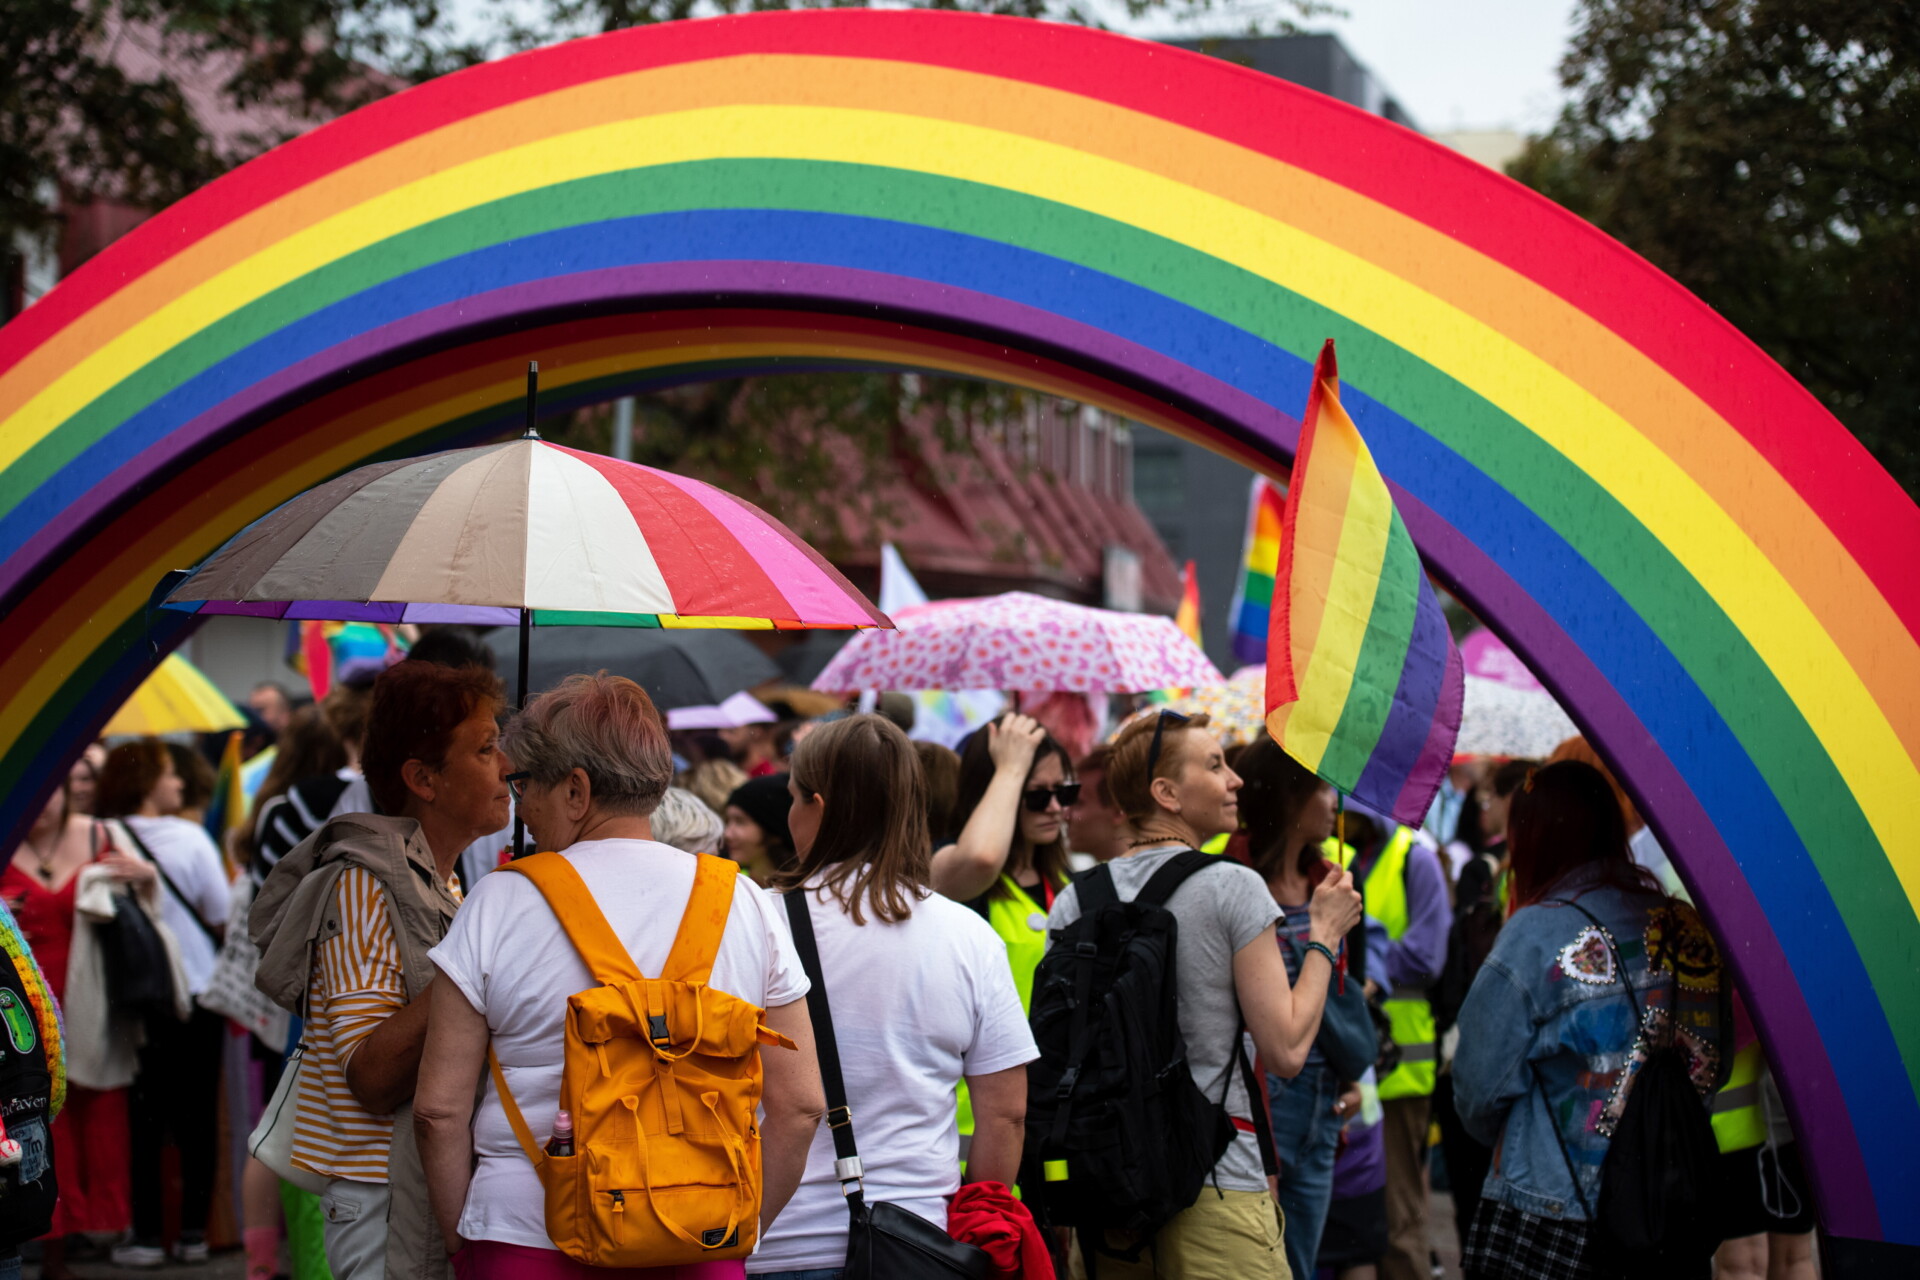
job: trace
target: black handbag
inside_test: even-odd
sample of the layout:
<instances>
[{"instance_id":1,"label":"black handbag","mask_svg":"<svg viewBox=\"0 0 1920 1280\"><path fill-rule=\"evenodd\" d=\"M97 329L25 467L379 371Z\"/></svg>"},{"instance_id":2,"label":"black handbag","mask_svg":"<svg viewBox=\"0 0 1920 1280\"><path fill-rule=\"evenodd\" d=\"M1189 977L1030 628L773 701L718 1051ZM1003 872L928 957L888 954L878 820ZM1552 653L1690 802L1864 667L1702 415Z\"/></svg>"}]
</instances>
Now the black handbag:
<instances>
[{"instance_id":1,"label":"black handbag","mask_svg":"<svg viewBox=\"0 0 1920 1280\"><path fill-rule=\"evenodd\" d=\"M811 984L807 999L828 1108L826 1116L835 1148L835 1174L845 1196L850 1218L847 1257L844 1274L847 1280L985 1280L993 1271L990 1256L980 1249L952 1238L939 1226L889 1202L866 1203L862 1184L863 1166L857 1150L831 1013L804 888L784 895L794 941Z\"/></svg>"},{"instance_id":2,"label":"black handbag","mask_svg":"<svg viewBox=\"0 0 1920 1280\"><path fill-rule=\"evenodd\" d=\"M112 920L97 926L97 940L104 956L106 986L111 1005L140 1015L175 1017L176 1009L170 957L155 925L129 889L113 893L114 913Z\"/></svg>"}]
</instances>

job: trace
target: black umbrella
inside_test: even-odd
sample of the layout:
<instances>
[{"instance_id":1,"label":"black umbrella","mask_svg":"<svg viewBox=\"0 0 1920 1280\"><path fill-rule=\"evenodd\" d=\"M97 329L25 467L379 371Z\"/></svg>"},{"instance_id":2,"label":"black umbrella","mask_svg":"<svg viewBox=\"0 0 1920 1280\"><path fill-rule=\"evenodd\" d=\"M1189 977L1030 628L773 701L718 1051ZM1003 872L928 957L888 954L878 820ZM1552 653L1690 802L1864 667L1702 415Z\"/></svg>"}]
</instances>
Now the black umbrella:
<instances>
[{"instance_id":1,"label":"black umbrella","mask_svg":"<svg viewBox=\"0 0 1920 1280\"><path fill-rule=\"evenodd\" d=\"M628 678L643 686L661 710L686 706L715 705L734 694L782 677L781 669L739 632L726 630L643 629L563 626L541 628L531 650L525 685L529 694L553 688L570 674L605 671ZM516 630L502 627L486 638L504 670L514 670L519 660L519 636Z\"/></svg>"}]
</instances>

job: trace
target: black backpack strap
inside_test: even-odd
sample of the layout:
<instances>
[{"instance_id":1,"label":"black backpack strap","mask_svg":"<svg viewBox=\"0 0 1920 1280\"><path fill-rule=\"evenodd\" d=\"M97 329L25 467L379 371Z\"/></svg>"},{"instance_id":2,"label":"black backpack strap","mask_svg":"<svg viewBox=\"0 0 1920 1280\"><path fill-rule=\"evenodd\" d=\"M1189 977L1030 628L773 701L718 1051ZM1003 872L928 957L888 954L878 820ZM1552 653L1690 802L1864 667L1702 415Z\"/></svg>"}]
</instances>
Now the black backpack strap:
<instances>
[{"instance_id":1,"label":"black backpack strap","mask_svg":"<svg viewBox=\"0 0 1920 1280\"><path fill-rule=\"evenodd\" d=\"M863 1170L856 1144L836 1036L805 890L797 887L783 895L795 944L810 983L807 999L827 1107L826 1117L836 1154L834 1173L856 1223L864 1215Z\"/></svg>"},{"instance_id":2,"label":"black backpack strap","mask_svg":"<svg viewBox=\"0 0 1920 1280\"><path fill-rule=\"evenodd\" d=\"M1134 898L1134 902L1146 905L1163 906L1177 889L1192 875L1211 866L1231 865L1221 858L1193 849L1188 849L1175 855L1156 871Z\"/></svg>"},{"instance_id":3,"label":"black backpack strap","mask_svg":"<svg viewBox=\"0 0 1920 1280\"><path fill-rule=\"evenodd\" d=\"M1240 1069L1261 1151L1264 1174L1269 1177L1277 1177L1279 1172L1266 1094L1245 1047L1245 1025L1243 1021L1236 1032L1235 1042Z\"/></svg>"},{"instance_id":4,"label":"black backpack strap","mask_svg":"<svg viewBox=\"0 0 1920 1280\"><path fill-rule=\"evenodd\" d=\"M1098 911L1119 901L1110 864L1103 863L1091 870L1074 882L1080 916L1086 919L1096 915Z\"/></svg>"}]
</instances>

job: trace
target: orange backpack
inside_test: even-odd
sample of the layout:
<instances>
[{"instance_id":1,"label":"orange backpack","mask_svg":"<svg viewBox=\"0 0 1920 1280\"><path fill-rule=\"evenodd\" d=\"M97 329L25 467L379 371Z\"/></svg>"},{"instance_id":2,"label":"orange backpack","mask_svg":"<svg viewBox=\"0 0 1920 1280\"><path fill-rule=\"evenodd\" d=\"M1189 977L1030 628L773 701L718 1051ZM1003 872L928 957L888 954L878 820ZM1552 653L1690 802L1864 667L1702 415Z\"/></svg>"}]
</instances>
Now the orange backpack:
<instances>
[{"instance_id":1,"label":"orange backpack","mask_svg":"<svg viewBox=\"0 0 1920 1280\"><path fill-rule=\"evenodd\" d=\"M754 1118L763 1087L758 1045L797 1046L761 1023L762 1009L707 985L739 878L736 863L700 855L692 892L662 976L645 979L597 906L575 868L561 855L543 852L500 868L527 876L541 892L599 985L568 998L559 1107L574 1119L574 1155L551 1156L537 1144L490 1049L491 1074L508 1120L544 1186L546 1227L557 1248L577 1261L596 1267L660 1267L749 1256L756 1242L761 1191L760 1136Z\"/></svg>"}]
</instances>

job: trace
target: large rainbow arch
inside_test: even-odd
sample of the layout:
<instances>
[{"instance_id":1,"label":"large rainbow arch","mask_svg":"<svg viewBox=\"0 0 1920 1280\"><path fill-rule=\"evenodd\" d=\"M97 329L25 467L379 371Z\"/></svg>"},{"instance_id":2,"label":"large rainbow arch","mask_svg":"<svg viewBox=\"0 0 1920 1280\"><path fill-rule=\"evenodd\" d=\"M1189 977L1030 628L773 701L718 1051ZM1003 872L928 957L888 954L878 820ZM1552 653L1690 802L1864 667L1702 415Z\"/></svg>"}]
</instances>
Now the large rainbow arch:
<instances>
[{"instance_id":1,"label":"large rainbow arch","mask_svg":"<svg viewBox=\"0 0 1920 1280\"><path fill-rule=\"evenodd\" d=\"M1733 955L1797 1120L1829 1233L1920 1246L1920 921L1920 573L1920 511L1837 423L1742 336L1645 261L1518 186L1401 128L1271 78L1188 53L1082 29L954 14L842 11L699 21L618 33L481 66L380 102L265 155L136 229L0 332L0 839L19 835L59 768L189 621L150 609L150 587L292 493L370 458L473 438L511 423L522 360L537 357L557 398L580 403L720 369L860 366L944 369L1054 390L1178 431L1272 471L1289 459L1314 351L1337 338L1347 394L1434 572L1495 624L1614 759Z\"/></svg>"}]
</instances>

